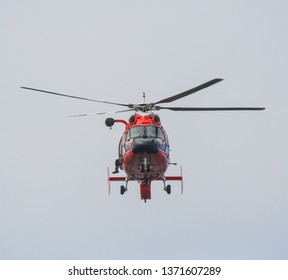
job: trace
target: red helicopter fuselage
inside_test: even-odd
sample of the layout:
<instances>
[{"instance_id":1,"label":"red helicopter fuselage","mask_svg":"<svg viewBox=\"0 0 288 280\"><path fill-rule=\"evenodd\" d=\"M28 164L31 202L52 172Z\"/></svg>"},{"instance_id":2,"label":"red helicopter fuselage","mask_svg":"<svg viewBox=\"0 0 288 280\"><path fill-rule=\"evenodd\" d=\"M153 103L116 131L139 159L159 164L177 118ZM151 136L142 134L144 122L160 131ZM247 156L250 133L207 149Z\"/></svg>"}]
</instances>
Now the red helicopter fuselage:
<instances>
[{"instance_id":1,"label":"red helicopter fuselage","mask_svg":"<svg viewBox=\"0 0 288 280\"><path fill-rule=\"evenodd\" d=\"M140 114L136 113L129 118L128 123L124 120L111 119L111 118L106 119L106 125L110 127L116 122L120 122L125 124L125 129L119 143L118 154L118 158L116 161L116 168L113 174L118 173L118 169L122 170L126 173L126 177L115 176L111 177L108 174L109 185L110 187L110 181L125 181L127 186L121 186L120 193L124 194L127 189L128 181L138 181L140 184L140 193L143 200L151 199L151 181L156 180L162 180L164 183L164 189L169 195L171 192L171 186L165 184L166 180L182 180L182 176L165 176L165 173L170 163L169 154L169 143L167 134L162 126L158 115L151 113L144 113Z\"/></svg>"}]
</instances>

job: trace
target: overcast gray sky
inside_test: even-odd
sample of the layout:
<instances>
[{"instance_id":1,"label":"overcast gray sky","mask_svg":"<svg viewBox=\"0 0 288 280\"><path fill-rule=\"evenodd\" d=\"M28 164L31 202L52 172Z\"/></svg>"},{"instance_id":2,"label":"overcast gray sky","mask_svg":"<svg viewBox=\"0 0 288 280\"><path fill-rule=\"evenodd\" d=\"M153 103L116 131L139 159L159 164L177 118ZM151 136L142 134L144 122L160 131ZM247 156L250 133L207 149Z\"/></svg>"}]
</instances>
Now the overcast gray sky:
<instances>
[{"instance_id":1,"label":"overcast gray sky","mask_svg":"<svg viewBox=\"0 0 288 280\"><path fill-rule=\"evenodd\" d=\"M1 132L0 145L0 259L288 259L287 235L288 231L288 171L287 95L288 32L287 1L274 0L208 1L115 1L70 0L64 1L2 0L0 13L1 55L0 74L0 126ZM127 103L142 101L142 92L146 91L147 101L156 101L196 86L216 77L223 77L225 81L172 104L179 106L265 106L268 110L259 112L160 112L162 123L170 138L171 160L179 165L168 169L167 175L179 174L179 166L183 164L184 180L184 194L180 195L180 182L173 183L170 197L164 192L161 181L152 184L152 200L145 204L140 199L138 183L132 182L125 196L120 196L118 183L113 183L111 197L107 193L107 165L113 168L118 144L123 128L120 123L110 130L104 126L105 117L67 118L72 114L110 111L121 109L114 106L81 101L20 90L20 86L34 87L96 99ZM127 119L130 115L126 113L115 117Z\"/></svg>"}]
</instances>

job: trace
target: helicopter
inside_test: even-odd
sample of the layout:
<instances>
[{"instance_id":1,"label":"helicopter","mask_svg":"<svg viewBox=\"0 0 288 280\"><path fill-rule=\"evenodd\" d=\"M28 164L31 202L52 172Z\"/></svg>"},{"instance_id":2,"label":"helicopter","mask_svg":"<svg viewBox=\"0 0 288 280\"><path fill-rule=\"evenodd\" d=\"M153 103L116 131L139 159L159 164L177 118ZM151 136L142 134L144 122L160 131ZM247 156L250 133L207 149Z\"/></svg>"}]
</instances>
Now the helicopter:
<instances>
[{"instance_id":1,"label":"helicopter","mask_svg":"<svg viewBox=\"0 0 288 280\"><path fill-rule=\"evenodd\" d=\"M153 111L165 110L178 111L253 111L264 110L264 107L171 107L161 106L158 104L170 103L204 89L222 81L222 78L216 78L193 88L169 97L165 98L153 103L149 103L145 101L145 93L143 93L143 103L136 104L128 103L129 104L104 101L59 93L45 90L27 87L20 87L23 89L65 97L125 107L128 109L109 112L74 115L70 117L78 117L96 115L101 115L109 113L120 113L134 111L134 114L127 121L122 119L106 118L105 125L111 129L115 123L122 123L125 127L119 142L118 151L118 157L115 161L115 169L112 176L110 176L109 166L107 169L108 177L108 192L110 195L110 183L116 181L124 182L120 187L120 194L123 195L128 189L128 182L133 181L138 181L140 186L140 198L145 202L151 199L151 182L157 180L163 182L164 190L167 194L171 194L171 185L166 181L181 181L181 193L183 193L183 182L182 165L180 169L180 175L174 176L165 175L170 164L177 164L170 162L170 147L167 133L161 123L160 116ZM119 169L124 171L125 176L116 176L115 174L119 173Z\"/></svg>"}]
</instances>

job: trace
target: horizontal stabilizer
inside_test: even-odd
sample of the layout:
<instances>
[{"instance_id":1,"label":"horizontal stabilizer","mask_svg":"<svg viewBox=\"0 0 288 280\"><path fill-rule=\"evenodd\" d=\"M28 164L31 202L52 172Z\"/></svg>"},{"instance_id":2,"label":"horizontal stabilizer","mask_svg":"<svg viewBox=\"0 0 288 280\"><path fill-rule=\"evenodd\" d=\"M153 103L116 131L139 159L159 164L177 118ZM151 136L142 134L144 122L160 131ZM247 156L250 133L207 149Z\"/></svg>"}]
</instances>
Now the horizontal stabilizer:
<instances>
[{"instance_id":1,"label":"horizontal stabilizer","mask_svg":"<svg viewBox=\"0 0 288 280\"><path fill-rule=\"evenodd\" d=\"M125 181L126 177L122 176L116 176L110 177L109 175L108 180L111 181Z\"/></svg>"}]
</instances>

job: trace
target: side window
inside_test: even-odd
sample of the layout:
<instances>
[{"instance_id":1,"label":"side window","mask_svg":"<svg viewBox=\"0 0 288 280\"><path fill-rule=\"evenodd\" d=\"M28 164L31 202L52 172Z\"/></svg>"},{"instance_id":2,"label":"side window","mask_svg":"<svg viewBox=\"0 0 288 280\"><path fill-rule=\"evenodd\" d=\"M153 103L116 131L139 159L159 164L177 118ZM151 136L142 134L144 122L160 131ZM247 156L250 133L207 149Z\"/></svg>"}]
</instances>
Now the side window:
<instances>
[{"instance_id":1,"label":"side window","mask_svg":"<svg viewBox=\"0 0 288 280\"><path fill-rule=\"evenodd\" d=\"M157 138L161 138L159 139L164 140L164 138L165 138L163 133L160 127L157 127Z\"/></svg>"},{"instance_id":2,"label":"side window","mask_svg":"<svg viewBox=\"0 0 288 280\"><path fill-rule=\"evenodd\" d=\"M131 136L130 131L132 129L129 129L126 134L126 140L127 142L130 138L131 140Z\"/></svg>"},{"instance_id":3,"label":"side window","mask_svg":"<svg viewBox=\"0 0 288 280\"><path fill-rule=\"evenodd\" d=\"M121 139L120 138L119 147L119 156L121 156L125 151L125 143L127 136L127 132L124 132Z\"/></svg>"},{"instance_id":4,"label":"side window","mask_svg":"<svg viewBox=\"0 0 288 280\"><path fill-rule=\"evenodd\" d=\"M167 154L169 154L169 144L168 137L164 129L163 128L159 128L159 132L160 130L163 136L163 138L164 142L163 140L162 144L160 144L160 148Z\"/></svg>"},{"instance_id":5,"label":"side window","mask_svg":"<svg viewBox=\"0 0 288 280\"><path fill-rule=\"evenodd\" d=\"M130 134L131 129L129 129L125 134L125 138L124 136L122 146L123 152L126 152L132 149L132 144L133 140L131 140L131 132Z\"/></svg>"},{"instance_id":6,"label":"side window","mask_svg":"<svg viewBox=\"0 0 288 280\"><path fill-rule=\"evenodd\" d=\"M168 136L164 129L162 129L162 131L164 135L166 144L169 145Z\"/></svg>"},{"instance_id":7,"label":"side window","mask_svg":"<svg viewBox=\"0 0 288 280\"><path fill-rule=\"evenodd\" d=\"M119 142L118 150L119 158L122 156L123 150L122 141L122 137Z\"/></svg>"}]
</instances>

